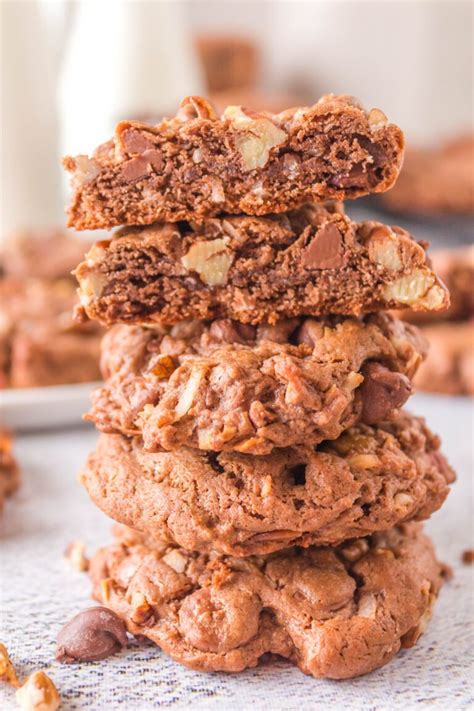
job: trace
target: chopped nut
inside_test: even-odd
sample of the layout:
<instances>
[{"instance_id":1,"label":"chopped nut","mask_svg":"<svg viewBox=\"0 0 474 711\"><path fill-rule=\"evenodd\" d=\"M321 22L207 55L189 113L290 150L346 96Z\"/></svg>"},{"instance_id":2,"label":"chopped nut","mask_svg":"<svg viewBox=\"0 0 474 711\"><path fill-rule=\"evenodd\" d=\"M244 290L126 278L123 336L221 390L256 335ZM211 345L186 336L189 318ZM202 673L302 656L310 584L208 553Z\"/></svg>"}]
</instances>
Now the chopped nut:
<instances>
[{"instance_id":1,"label":"chopped nut","mask_svg":"<svg viewBox=\"0 0 474 711\"><path fill-rule=\"evenodd\" d=\"M233 260L232 253L228 250L224 239L220 238L212 241L202 241L195 244L191 247L186 255L182 257L181 262L186 269L196 271L199 275L202 281L209 286L216 286L225 284L227 280L227 275Z\"/></svg>"},{"instance_id":2,"label":"chopped nut","mask_svg":"<svg viewBox=\"0 0 474 711\"><path fill-rule=\"evenodd\" d=\"M185 571L187 563L187 558L176 549L172 549L172 550L165 554L162 560L170 567L178 573L182 573Z\"/></svg>"},{"instance_id":3,"label":"chopped nut","mask_svg":"<svg viewBox=\"0 0 474 711\"><path fill-rule=\"evenodd\" d=\"M105 282L103 277L91 271L87 276L81 278L80 281L79 296L81 304L86 307L95 299L100 297Z\"/></svg>"},{"instance_id":4,"label":"chopped nut","mask_svg":"<svg viewBox=\"0 0 474 711\"><path fill-rule=\"evenodd\" d=\"M16 700L20 707L25 711L56 711L60 705L60 696L52 680L43 671L37 671L30 675L21 687L16 693Z\"/></svg>"},{"instance_id":5,"label":"chopped nut","mask_svg":"<svg viewBox=\"0 0 474 711\"><path fill-rule=\"evenodd\" d=\"M198 96L189 96L184 98L180 105L179 109L176 115L177 120L184 122L197 118L201 118L215 120L217 116L211 104L206 100Z\"/></svg>"},{"instance_id":6,"label":"chopped nut","mask_svg":"<svg viewBox=\"0 0 474 711\"><path fill-rule=\"evenodd\" d=\"M271 494L272 490L272 478L269 474L269 476L266 476L261 489L261 495L263 496L267 496Z\"/></svg>"},{"instance_id":7,"label":"chopped nut","mask_svg":"<svg viewBox=\"0 0 474 711\"><path fill-rule=\"evenodd\" d=\"M395 511L399 511L405 508L408 508L412 506L414 500L412 496L405 492L401 492L394 495L394 499Z\"/></svg>"},{"instance_id":8,"label":"chopped nut","mask_svg":"<svg viewBox=\"0 0 474 711\"><path fill-rule=\"evenodd\" d=\"M368 449L372 444L371 438L365 435L355 432L346 431L337 439L327 444L338 453L343 456L347 455L351 451L359 452Z\"/></svg>"},{"instance_id":9,"label":"chopped nut","mask_svg":"<svg viewBox=\"0 0 474 711\"><path fill-rule=\"evenodd\" d=\"M112 578L106 578L101 580L100 584L101 594L101 598L103 602L109 602L112 589Z\"/></svg>"},{"instance_id":10,"label":"chopped nut","mask_svg":"<svg viewBox=\"0 0 474 711\"><path fill-rule=\"evenodd\" d=\"M401 277L393 282L384 285L382 292L384 298L388 300L415 307L424 308L431 310L436 310L441 308L446 302L446 293L442 287L434 283L434 277L421 269L417 269L410 274Z\"/></svg>"},{"instance_id":11,"label":"chopped nut","mask_svg":"<svg viewBox=\"0 0 474 711\"><path fill-rule=\"evenodd\" d=\"M341 550L341 554L342 554L344 558L351 562L355 562L358 560L369 551L369 545L366 539L361 538L361 539L356 540L349 544L344 546Z\"/></svg>"},{"instance_id":12,"label":"chopped nut","mask_svg":"<svg viewBox=\"0 0 474 711\"><path fill-rule=\"evenodd\" d=\"M463 551L462 556L462 562L467 565L473 564L474 562L474 549L470 548L472 549L467 549Z\"/></svg>"},{"instance_id":13,"label":"chopped nut","mask_svg":"<svg viewBox=\"0 0 474 711\"><path fill-rule=\"evenodd\" d=\"M155 377L157 377L159 380L168 379L175 369L175 365L172 358L167 355L160 355L157 363L152 367L151 371Z\"/></svg>"},{"instance_id":14,"label":"chopped nut","mask_svg":"<svg viewBox=\"0 0 474 711\"><path fill-rule=\"evenodd\" d=\"M356 388L363 382L364 378L362 374L354 371L351 371L346 378L344 384L345 387L352 391Z\"/></svg>"},{"instance_id":15,"label":"chopped nut","mask_svg":"<svg viewBox=\"0 0 474 711\"><path fill-rule=\"evenodd\" d=\"M246 131L241 135L237 135L234 140L241 155L244 169L248 171L258 168L264 167L269 159L271 149L286 142L287 134L266 117L256 114L247 114L239 106L228 106L222 117L231 121L232 126L239 131Z\"/></svg>"},{"instance_id":16,"label":"chopped nut","mask_svg":"<svg viewBox=\"0 0 474 711\"><path fill-rule=\"evenodd\" d=\"M74 158L74 170L72 180L73 187L77 189L90 182L96 178L100 172L99 164L94 160L85 155L79 155Z\"/></svg>"},{"instance_id":17,"label":"chopped nut","mask_svg":"<svg viewBox=\"0 0 474 711\"><path fill-rule=\"evenodd\" d=\"M349 465L357 468L366 469L371 469L379 467L380 462L379 458L375 455L371 454L356 454L348 459Z\"/></svg>"},{"instance_id":18,"label":"chopped nut","mask_svg":"<svg viewBox=\"0 0 474 711\"><path fill-rule=\"evenodd\" d=\"M388 124L388 118L380 109L372 108L368 115L368 123L371 128L377 128L385 126Z\"/></svg>"},{"instance_id":19,"label":"chopped nut","mask_svg":"<svg viewBox=\"0 0 474 711\"><path fill-rule=\"evenodd\" d=\"M18 688L20 685L17 675L12 662L8 654L6 647L0 642L0 680L5 681Z\"/></svg>"},{"instance_id":20,"label":"chopped nut","mask_svg":"<svg viewBox=\"0 0 474 711\"><path fill-rule=\"evenodd\" d=\"M377 607L376 596L372 593L363 593L360 598L358 608L358 616L371 619L375 619Z\"/></svg>"},{"instance_id":21,"label":"chopped nut","mask_svg":"<svg viewBox=\"0 0 474 711\"><path fill-rule=\"evenodd\" d=\"M74 541L67 546L64 554L66 558L70 563L74 570L81 572L87 571L89 567L89 561L85 554L85 545L80 541Z\"/></svg>"},{"instance_id":22,"label":"chopped nut","mask_svg":"<svg viewBox=\"0 0 474 711\"><path fill-rule=\"evenodd\" d=\"M153 611L146 598L142 593L137 592L133 594L131 602L132 611L131 612L131 620L136 624L140 625L145 623L151 616Z\"/></svg>"},{"instance_id":23,"label":"chopped nut","mask_svg":"<svg viewBox=\"0 0 474 711\"><path fill-rule=\"evenodd\" d=\"M370 260L388 269L396 271L400 270L403 265L398 246L398 241L392 231L387 227L381 227L373 230L368 241L369 256Z\"/></svg>"},{"instance_id":24,"label":"chopped nut","mask_svg":"<svg viewBox=\"0 0 474 711\"><path fill-rule=\"evenodd\" d=\"M211 185L211 202L215 203L225 202L225 195L222 182L217 178L210 179Z\"/></svg>"},{"instance_id":25,"label":"chopped nut","mask_svg":"<svg viewBox=\"0 0 474 711\"><path fill-rule=\"evenodd\" d=\"M193 367L190 376L185 387L182 392L175 408L174 412L177 419L182 418L190 409L201 383L206 375L208 368L203 366Z\"/></svg>"}]
</instances>

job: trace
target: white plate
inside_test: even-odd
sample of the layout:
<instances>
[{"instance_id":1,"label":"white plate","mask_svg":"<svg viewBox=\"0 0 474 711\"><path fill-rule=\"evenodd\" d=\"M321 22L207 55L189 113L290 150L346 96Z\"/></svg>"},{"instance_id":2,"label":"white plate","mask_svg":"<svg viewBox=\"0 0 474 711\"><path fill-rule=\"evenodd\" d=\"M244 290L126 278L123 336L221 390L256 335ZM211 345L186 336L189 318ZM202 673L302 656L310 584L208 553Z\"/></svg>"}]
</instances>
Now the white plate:
<instances>
[{"instance_id":1,"label":"white plate","mask_svg":"<svg viewBox=\"0 0 474 711\"><path fill-rule=\"evenodd\" d=\"M89 409L90 405L89 397L92 390L100 384L98 381L85 383L21 389L10 389L0 390L0 423L16 430L33 430L55 428L80 424L84 413Z\"/></svg>"}]
</instances>

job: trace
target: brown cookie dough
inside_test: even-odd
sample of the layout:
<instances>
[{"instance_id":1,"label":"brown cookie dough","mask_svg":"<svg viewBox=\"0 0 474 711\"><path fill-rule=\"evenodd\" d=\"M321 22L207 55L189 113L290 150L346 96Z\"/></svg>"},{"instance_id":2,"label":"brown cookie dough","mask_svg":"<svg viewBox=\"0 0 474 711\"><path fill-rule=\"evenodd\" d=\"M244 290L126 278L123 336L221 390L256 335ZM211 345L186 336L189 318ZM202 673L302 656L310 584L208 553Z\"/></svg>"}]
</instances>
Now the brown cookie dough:
<instances>
[{"instance_id":1,"label":"brown cookie dough","mask_svg":"<svg viewBox=\"0 0 474 711\"><path fill-rule=\"evenodd\" d=\"M20 481L20 470L12 451L12 434L6 429L0 426L0 511L3 507L5 498L11 495L18 488Z\"/></svg>"},{"instance_id":2,"label":"brown cookie dough","mask_svg":"<svg viewBox=\"0 0 474 711\"><path fill-rule=\"evenodd\" d=\"M461 322L452 321L438 323L423 327L423 332L429 342L429 348L427 360L420 368L415 378L416 389L438 393L474 395L474 318L469 321Z\"/></svg>"},{"instance_id":3,"label":"brown cookie dough","mask_svg":"<svg viewBox=\"0 0 474 711\"><path fill-rule=\"evenodd\" d=\"M0 387L23 388L99 380L99 351L102 329L93 322L78 324L72 319L72 311L77 299L73 282L69 279L55 280L6 278L0 281Z\"/></svg>"},{"instance_id":4,"label":"brown cookie dough","mask_svg":"<svg viewBox=\"0 0 474 711\"><path fill-rule=\"evenodd\" d=\"M235 89L245 89L255 85L257 77L259 58L259 52L254 42L249 38L232 34L201 34L195 37L195 47L203 69L204 77L208 91L223 91Z\"/></svg>"},{"instance_id":5,"label":"brown cookie dough","mask_svg":"<svg viewBox=\"0 0 474 711\"><path fill-rule=\"evenodd\" d=\"M101 364L106 383L92 394L93 409L86 415L101 431L142 435L146 450L175 450L184 445L206 450L244 452L248 454L265 454L276 448L337 438L342 431L359 420L371 423L387 416L406 401L411 391L410 381L425 354L426 345L416 328L381 313L359 319L306 319L281 322L273 327L251 327L225 320L208 323L186 323L167 329L148 329L124 326L116 326L104 337Z\"/></svg>"},{"instance_id":6,"label":"brown cookie dough","mask_svg":"<svg viewBox=\"0 0 474 711\"><path fill-rule=\"evenodd\" d=\"M376 426L360 425L350 429L337 440L324 442L316 448L305 446L275 450L270 455L255 457L234 453L202 453L183 448L177 452L145 453L140 440L117 435L101 435L95 452L90 455L81 478L95 504L114 519L161 540L174 542L191 550L216 551L239 556L268 553L294 545L333 545L353 537L363 536L412 519L423 520L442 505L454 476L439 449L439 439L426 428L423 420L401 413L392 421Z\"/></svg>"},{"instance_id":7,"label":"brown cookie dough","mask_svg":"<svg viewBox=\"0 0 474 711\"><path fill-rule=\"evenodd\" d=\"M424 249L403 230L374 222L354 223L335 206L306 206L288 214L266 217L241 216L209 219L200 226L181 223L174 225L169 223L121 230L114 239L97 242L75 272L80 285L79 293L82 306L88 316L109 325L114 322L175 324L183 320L229 318L245 323L257 324L305 315L319 316L329 314L357 315L389 308L409 307L418 311L446 309L449 304L449 295L428 264Z\"/></svg>"},{"instance_id":8,"label":"brown cookie dough","mask_svg":"<svg viewBox=\"0 0 474 711\"><path fill-rule=\"evenodd\" d=\"M127 529L118 530L116 543L100 550L93 559L91 569L94 597L122 617L131 633L147 637L158 645L175 660L196 670L238 672L257 665L263 654L272 653L289 659L303 671L316 677L349 678L369 672L385 664L403 647L412 647L425 630L443 579L443 567L438 563L431 543L417 524L408 524L384 533L346 543L337 548L294 548L269 556L238 559L212 553L204 555L150 541Z\"/></svg>"},{"instance_id":9,"label":"brown cookie dough","mask_svg":"<svg viewBox=\"0 0 474 711\"><path fill-rule=\"evenodd\" d=\"M417 149L411 148L407 150L403 167L395 187L383 196L383 203L393 211L404 213L433 214L474 214L474 135L466 135L455 139L439 147L428 149Z\"/></svg>"},{"instance_id":10,"label":"brown cookie dough","mask_svg":"<svg viewBox=\"0 0 474 711\"><path fill-rule=\"evenodd\" d=\"M189 97L184 100L176 117L156 125L149 125L134 121L123 121L117 126L114 138L98 148L90 158L84 155L64 158L64 167L72 174L73 196L69 211L69 225L79 229L148 224L158 221L203 220L208 217L224 213L266 214L286 211L308 202L354 198L365 194L386 191L396 180L402 162L404 141L402 132L377 109L367 112L352 98L327 95L312 107L290 109L279 114L247 112L240 107L228 107L220 119L209 103L200 97Z\"/></svg>"}]
</instances>

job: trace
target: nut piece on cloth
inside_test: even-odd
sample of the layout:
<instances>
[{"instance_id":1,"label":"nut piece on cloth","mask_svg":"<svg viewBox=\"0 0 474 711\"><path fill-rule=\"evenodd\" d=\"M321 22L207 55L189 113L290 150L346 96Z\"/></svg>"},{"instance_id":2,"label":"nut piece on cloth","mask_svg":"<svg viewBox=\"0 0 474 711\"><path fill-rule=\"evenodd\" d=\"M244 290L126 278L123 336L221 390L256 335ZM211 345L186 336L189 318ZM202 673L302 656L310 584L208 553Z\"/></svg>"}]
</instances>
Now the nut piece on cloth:
<instances>
[{"instance_id":1,"label":"nut piece on cloth","mask_svg":"<svg viewBox=\"0 0 474 711\"><path fill-rule=\"evenodd\" d=\"M5 646L0 642L0 681L6 681L15 687L19 687L20 683L18 678L14 667L7 650Z\"/></svg>"},{"instance_id":2,"label":"nut piece on cloth","mask_svg":"<svg viewBox=\"0 0 474 711\"><path fill-rule=\"evenodd\" d=\"M85 554L85 546L81 541L77 540L71 542L66 548L64 552L64 556L69 562L73 569L79 572L84 572L88 570L89 565L89 561Z\"/></svg>"},{"instance_id":3,"label":"nut piece on cloth","mask_svg":"<svg viewBox=\"0 0 474 711\"><path fill-rule=\"evenodd\" d=\"M178 662L197 670L237 672L256 666L263 655L270 652L291 660L304 672L318 677L349 678L366 673L387 663L401 648L413 645L425 628L444 577L444 569L437 561L430 541L417 524L408 524L356 541L348 541L335 548L291 548L272 555L239 559L220 555L214 551L204 555L171 546L123 527L116 527L117 542L100 550L92 559L90 572L94 597L102 599L101 581L107 579L110 583L107 604L125 621L130 632L148 637ZM146 618L134 619L134 599L147 599L148 609Z\"/></svg>"},{"instance_id":4,"label":"nut piece on cloth","mask_svg":"<svg viewBox=\"0 0 474 711\"><path fill-rule=\"evenodd\" d=\"M37 671L30 675L21 687L16 691L16 701L23 711L55 711L59 708L61 701L59 694L52 680L43 671Z\"/></svg>"},{"instance_id":5,"label":"nut piece on cloth","mask_svg":"<svg viewBox=\"0 0 474 711\"><path fill-rule=\"evenodd\" d=\"M289 109L278 114L250 111L230 105L219 118L208 102L200 97L186 97L175 117L153 125L135 121L121 121L117 126L113 138L96 149L92 156L66 156L63 164L72 177L73 194L69 210L69 225L79 229L109 228L120 225L148 225L158 221L202 220L220 214L265 215L284 212L309 202L347 199L388 190L397 178L403 158L404 138L400 129L387 121L382 113L367 112L353 97L326 95L313 106Z\"/></svg>"},{"instance_id":6,"label":"nut piece on cloth","mask_svg":"<svg viewBox=\"0 0 474 711\"><path fill-rule=\"evenodd\" d=\"M57 646L56 657L60 662L69 663L80 661L97 661L112 655L121 649L127 646L127 639L125 625L115 614L106 608L97 606L89 608L81 612L64 625L57 637Z\"/></svg>"}]
</instances>

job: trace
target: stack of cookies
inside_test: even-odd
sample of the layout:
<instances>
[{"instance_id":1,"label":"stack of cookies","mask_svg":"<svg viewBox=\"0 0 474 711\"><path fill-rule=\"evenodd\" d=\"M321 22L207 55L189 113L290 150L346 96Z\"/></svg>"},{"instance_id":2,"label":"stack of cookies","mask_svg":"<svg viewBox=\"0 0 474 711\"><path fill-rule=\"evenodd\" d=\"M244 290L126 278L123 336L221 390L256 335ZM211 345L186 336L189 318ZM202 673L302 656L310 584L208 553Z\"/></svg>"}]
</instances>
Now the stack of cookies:
<instances>
[{"instance_id":1,"label":"stack of cookies","mask_svg":"<svg viewBox=\"0 0 474 711\"><path fill-rule=\"evenodd\" d=\"M388 662L400 648L412 645L423 631L443 580L443 569L419 523L442 505L454 476L439 449L439 441L421 420L400 409L411 392L411 381L427 350L419 330L388 313L388 309L442 310L449 304L448 293L431 269L423 247L402 229L369 221L355 224L338 201L389 189L398 175L403 155L403 134L377 109L367 112L352 98L327 96L313 106L272 115L230 106L220 118L203 98L186 98L175 118L153 125L123 120L113 138L91 155L64 159L75 186L68 222L77 229L124 228L96 244L77 270L82 316L111 327L101 346L104 386L94 393L89 418L102 433L95 451L89 458L81 477L95 504L117 521L116 542L98 552L90 565L95 597L125 620L130 632L148 637L181 663L199 670L239 671L256 665L267 652L288 658L308 674L338 678L360 675Z\"/></svg>"}]
</instances>

